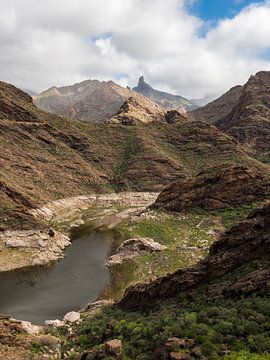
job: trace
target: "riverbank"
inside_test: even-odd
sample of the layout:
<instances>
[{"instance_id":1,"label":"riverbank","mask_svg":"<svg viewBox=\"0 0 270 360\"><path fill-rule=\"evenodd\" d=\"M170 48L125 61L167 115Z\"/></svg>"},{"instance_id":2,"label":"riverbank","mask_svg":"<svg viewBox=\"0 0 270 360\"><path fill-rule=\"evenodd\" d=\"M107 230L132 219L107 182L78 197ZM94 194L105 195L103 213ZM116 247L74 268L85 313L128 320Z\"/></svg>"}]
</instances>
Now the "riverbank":
<instances>
[{"instance_id":1,"label":"riverbank","mask_svg":"<svg viewBox=\"0 0 270 360\"><path fill-rule=\"evenodd\" d=\"M154 202L158 193L143 192L139 193L125 192L127 193L100 194L90 195L68 198L50 202L40 208L31 210L30 213L36 218L41 220L47 225L44 229L22 230L7 230L0 233L0 273L20 269L38 266L47 266L56 261L64 257L65 252L65 248L71 244L70 235L70 230L85 224L94 228L104 228L112 229L122 221L128 218L137 211L141 211Z\"/></svg>"}]
</instances>

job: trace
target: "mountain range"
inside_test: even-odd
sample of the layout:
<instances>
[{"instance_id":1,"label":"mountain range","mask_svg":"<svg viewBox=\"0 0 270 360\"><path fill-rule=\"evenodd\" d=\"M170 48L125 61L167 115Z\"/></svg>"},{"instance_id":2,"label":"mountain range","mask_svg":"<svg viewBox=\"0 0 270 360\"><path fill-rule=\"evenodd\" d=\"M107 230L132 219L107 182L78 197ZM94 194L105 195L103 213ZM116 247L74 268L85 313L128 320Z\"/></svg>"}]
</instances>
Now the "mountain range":
<instances>
[{"instance_id":1,"label":"mountain range","mask_svg":"<svg viewBox=\"0 0 270 360\"><path fill-rule=\"evenodd\" d=\"M155 90L141 78L137 87L132 90L110 82L88 80L72 86L54 87L34 97L10 84L0 81L0 267L4 273L6 264L12 265L14 271L29 266L35 271L37 265L31 257L32 252L55 243L59 234L67 239L72 229L92 231L94 223L83 223L89 209L78 206L76 214L57 223L56 203L60 213L68 213L72 199L82 203L92 195L99 212L107 195L116 199L116 208L103 208L104 212L112 210L107 219L119 213L125 216L114 228L107 226L113 238L110 255L119 255L127 241L135 246L135 251L129 248L125 259L110 268L111 283L100 296L104 301L88 305L71 323L59 322L38 329L6 316L0 316L0 358L28 359L48 357L84 360L95 359L208 360L226 358L230 360L249 359L266 360L270 350L269 338L270 250L270 72L264 71L250 77L245 85L235 87L206 106L194 110L193 104L184 98ZM148 206L138 206L136 212L129 213L135 205L129 200L154 193L156 199ZM22 238L32 239L36 239L28 249ZM117 196L125 196L128 206L122 206ZM145 244L150 243L158 247L160 251L149 250Z\"/></svg>"},{"instance_id":2,"label":"mountain range","mask_svg":"<svg viewBox=\"0 0 270 360\"><path fill-rule=\"evenodd\" d=\"M131 97L140 101L148 102L149 106L153 108L157 106L165 110L178 110L182 112L196 108L190 101L180 96L159 91L154 89L144 81L143 76L139 80L138 86L133 89L122 87L112 81L107 82L95 80L87 80L80 83L69 86L59 87L53 87L45 91L38 95L33 96L35 105L42 110L50 112L59 115L70 116L77 119L95 122L103 122L108 120L117 112L124 101Z\"/></svg>"}]
</instances>

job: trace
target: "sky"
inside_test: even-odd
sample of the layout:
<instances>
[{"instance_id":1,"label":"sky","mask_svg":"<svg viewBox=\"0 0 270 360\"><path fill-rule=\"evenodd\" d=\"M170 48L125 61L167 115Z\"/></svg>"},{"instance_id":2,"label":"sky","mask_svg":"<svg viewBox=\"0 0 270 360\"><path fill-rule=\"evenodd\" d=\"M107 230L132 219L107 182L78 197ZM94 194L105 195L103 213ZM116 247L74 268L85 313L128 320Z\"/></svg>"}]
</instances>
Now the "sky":
<instances>
[{"instance_id":1,"label":"sky","mask_svg":"<svg viewBox=\"0 0 270 360\"><path fill-rule=\"evenodd\" d=\"M139 76L144 75L146 81L156 88L182 95L188 98L201 98L208 95L215 96L219 95L235 85L245 83L250 75L262 70L270 70L270 0L260 1L238 0L58 0L0 0L0 80L9 82L21 88L40 92L54 85L59 86L72 84L87 79L113 80L124 86L135 86Z\"/></svg>"}]
</instances>

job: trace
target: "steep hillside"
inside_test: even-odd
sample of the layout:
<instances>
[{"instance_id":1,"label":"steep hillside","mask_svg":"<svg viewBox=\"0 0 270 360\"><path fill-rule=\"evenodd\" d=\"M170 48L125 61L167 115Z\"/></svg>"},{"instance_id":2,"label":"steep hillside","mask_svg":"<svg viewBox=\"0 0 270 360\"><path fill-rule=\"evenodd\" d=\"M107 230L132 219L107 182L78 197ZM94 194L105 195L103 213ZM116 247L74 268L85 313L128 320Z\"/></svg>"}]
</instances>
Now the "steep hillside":
<instances>
[{"instance_id":1,"label":"steep hillside","mask_svg":"<svg viewBox=\"0 0 270 360\"><path fill-rule=\"evenodd\" d=\"M119 109L125 100L132 96L133 97L143 98L135 92L127 88L124 88L112 81L104 82L106 81L91 80L87 80L70 86L58 87L53 87L34 97L34 102L37 107L43 110L56 114L69 116L77 119L95 122L104 122L112 117Z\"/></svg>"},{"instance_id":2,"label":"steep hillside","mask_svg":"<svg viewBox=\"0 0 270 360\"><path fill-rule=\"evenodd\" d=\"M223 131L235 137L240 142L250 148L254 153L256 157L266 162L270 162L270 144L269 140L270 132L270 119L269 115L270 111L270 72L258 72L255 76L251 76L249 80L244 87L238 102L235 105L230 113L222 119L217 122L217 126Z\"/></svg>"},{"instance_id":3,"label":"steep hillside","mask_svg":"<svg viewBox=\"0 0 270 360\"><path fill-rule=\"evenodd\" d=\"M162 191L155 203L152 207L161 208L172 211L180 212L193 207L198 207L207 210L215 210L229 207L233 207L251 203L263 200L270 198L270 172L266 173L262 171L262 167L249 166L245 165L221 165L208 169L200 173L194 178L183 181L183 179L172 184Z\"/></svg>"},{"instance_id":4,"label":"steep hillside","mask_svg":"<svg viewBox=\"0 0 270 360\"><path fill-rule=\"evenodd\" d=\"M189 292L202 287L209 294L213 296L221 295L230 293L239 294L243 293L260 292L269 293L269 283L270 275L269 268L264 268L263 261L263 257L269 257L270 241L269 229L270 225L270 201L264 204L253 212L244 220L236 224L222 235L220 239L211 246L209 255L203 260L198 263L195 267L179 271L166 277L160 278L149 284L139 284L129 288L126 293L123 299L119 302L119 306L126 309L143 308L148 306L152 306L153 302L168 297L172 296L180 292ZM255 260L262 260L261 265L258 265L257 269L250 268L248 273L243 272L238 273L238 277L232 278L228 281L224 276L246 264Z\"/></svg>"},{"instance_id":5,"label":"steep hillside","mask_svg":"<svg viewBox=\"0 0 270 360\"><path fill-rule=\"evenodd\" d=\"M25 209L41 205L50 200L94 192L105 192L117 190L130 190L159 191L180 177L186 177L201 171L206 167L217 165L221 162L228 163L254 163L238 145L234 139L222 133L214 126L198 121L190 121L171 123L154 122L130 127L116 124L93 124L60 117L38 110L33 104L29 96L11 85L0 83L0 116L1 202L1 210L0 215L2 228L17 228L21 226L29 227Z\"/></svg>"},{"instance_id":6,"label":"steep hillside","mask_svg":"<svg viewBox=\"0 0 270 360\"><path fill-rule=\"evenodd\" d=\"M67 357L83 360L108 359L183 360L216 360L220 359L237 360L268 360L270 348L269 337L270 333L269 300L270 290L269 286L270 274L269 268L270 256L269 250L270 238L269 232L270 220L270 203L268 202L254 211L245 219L237 223L220 236L219 240L213 244L207 257L192 267L180 270L146 284L137 284L130 287L121 301L111 306L106 306L97 310L88 310L83 314L81 323L72 327L67 338L62 343L62 350Z\"/></svg>"},{"instance_id":7,"label":"steep hillside","mask_svg":"<svg viewBox=\"0 0 270 360\"><path fill-rule=\"evenodd\" d=\"M242 86L235 86L227 92L217 99L198 109L192 111L192 116L196 119L214 124L225 116L229 114L238 101L241 95L243 88Z\"/></svg>"},{"instance_id":8,"label":"steep hillside","mask_svg":"<svg viewBox=\"0 0 270 360\"><path fill-rule=\"evenodd\" d=\"M140 76L137 87L132 88L134 91L144 95L144 96L148 98L152 101L156 103L161 107L167 110L176 110L184 112L192 110L197 107L191 101L183 97L178 95L174 95L154 89L148 84L144 80L144 76Z\"/></svg>"}]
</instances>

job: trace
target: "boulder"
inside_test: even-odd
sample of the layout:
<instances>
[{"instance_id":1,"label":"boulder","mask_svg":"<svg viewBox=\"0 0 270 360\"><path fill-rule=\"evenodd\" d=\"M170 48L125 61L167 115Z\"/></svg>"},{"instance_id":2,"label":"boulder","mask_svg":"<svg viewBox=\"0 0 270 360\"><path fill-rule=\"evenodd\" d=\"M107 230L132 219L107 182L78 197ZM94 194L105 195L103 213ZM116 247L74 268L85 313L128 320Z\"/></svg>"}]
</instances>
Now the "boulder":
<instances>
[{"instance_id":1,"label":"boulder","mask_svg":"<svg viewBox=\"0 0 270 360\"><path fill-rule=\"evenodd\" d=\"M66 322L74 323L80 320L80 313L78 312L72 311L70 312L69 312L64 316L63 321Z\"/></svg>"},{"instance_id":2,"label":"boulder","mask_svg":"<svg viewBox=\"0 0 270 360\"><path fill-rule=\"evenodd\" d=\"M106 341L105 348L106 354L114 356L121 356L123 350L123 346L121 340L117 339L114 339L107 342Z\"/></svg>"},{"instance_id":3,"label":"boulder","mask_svg":"<svg viewBox=\"0 0 270 360\"><path fill-rule=\"evenodd\" d=\"M56 327L56 328L65 326L65 325L64 321L62 321L58 319L54 320L46 320L45 323L46 326L55 327Z\"/></svg>"},{"instance_id":4,"label":"boulder","mask_svg":"<svg viewBox=\"0 0 270 360\"><path fill-rule=\"evenodd\" d=\"M31 322L25 321L21 321L21 326L24 331L28 334L33 335L38 335L42 330L42 328L40 326L32 324Z\"/></svg>"},{"instance_id":5,"label":"boulder","mask_svg":"<svg viewBox=\"0 0 270 360\"><path fill-rule=\"evenodd\" d=\"M150 238L136 238L130 239L124 241L119 248L117 253L109 258L106 262L107 266L111 266L119 264L129 259L149 253L157 251L162 251L166 249L166 246L162 245Z\"/></svg>"}]
</instances>

